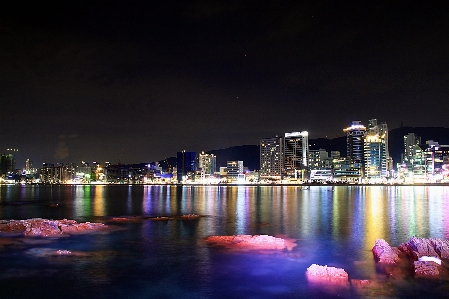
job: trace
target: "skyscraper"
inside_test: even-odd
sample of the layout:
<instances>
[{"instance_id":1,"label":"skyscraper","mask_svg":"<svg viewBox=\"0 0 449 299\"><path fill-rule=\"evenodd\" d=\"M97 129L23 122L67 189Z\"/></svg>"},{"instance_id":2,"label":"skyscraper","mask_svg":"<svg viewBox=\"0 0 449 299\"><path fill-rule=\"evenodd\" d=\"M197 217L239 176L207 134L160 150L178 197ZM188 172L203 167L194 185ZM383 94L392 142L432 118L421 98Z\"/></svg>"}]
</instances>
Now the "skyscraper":
<instances>
[{"instance_id":1,"label":"skyscraper","mask_svg":"<svg viewBox=\"0 0 449 299\"><path fill-rule=\"evenodd\" d=\"M418 149L418 151L420 150L419 146L421 143L421 138L414 133L408 133L408 134L404 136L404 155L402 160L404 160L402 162L406 164L412 163Z\"/></svg>"},{"instance_id":2,"label":"skyscraper","mask_svg":"<svg viewBox=\"0 0 449 299\"><path fill-rule=\"evenodd\" d=\"M388 176L388 172L387 166L388 154L388 130L386 122L379 125L378 126L377 119L371 119L369 122L369 126L366 134L364 140L364 172L365 178L369 179L382 179Z\"/></svg>"},{"instance_id":3,"label":"skyscraper","mask_svg":"<svg viewBox=\"0 0 449 299\"><path fill-rule=\"evenodd\" d=\"M199 155L198 161L199 167L204 174L209 175L214 174L216 171L216 156L212 154L208 154L203 152Z\"/></svg>"},{"instance_id":4,"label":"skyscraper","mask_svg":"<svg viewBox=\"0 0 449 299\"><path fill-rule=\"evenodd\" d=\"M263 179L281 179L283 166L283 138L277 136L275 137L265 138L260 141L260 177Z\"/></svg>"},{"instance_id":5,"label":"skyscraper","mask_svg":"<svg viewBox=\"0 0 449 299\"><path fill-rule=\"evenodd\" d=\"M350 127L343 130L347 135L347 160L349 164L349 168L353 169L359 177L363 177L364 148L364 139L366 131L366 127L361 124L361 121L353 121Z\"/></svg>"},{"instance_id":6,"label":"skyscraper","mask_svg":"<svg viewBox=\"0 0 449 299\"><path fill-rule=\"evenodd\" d=\"M290 179L304 179L304 173L307 169L308 163L308 152L309 148L308 143L308 132L306 131L299 132L285 133L283 147L284 157L283 162L284 166L283 171L283 178Z\"/></svg>"}]
</instances>

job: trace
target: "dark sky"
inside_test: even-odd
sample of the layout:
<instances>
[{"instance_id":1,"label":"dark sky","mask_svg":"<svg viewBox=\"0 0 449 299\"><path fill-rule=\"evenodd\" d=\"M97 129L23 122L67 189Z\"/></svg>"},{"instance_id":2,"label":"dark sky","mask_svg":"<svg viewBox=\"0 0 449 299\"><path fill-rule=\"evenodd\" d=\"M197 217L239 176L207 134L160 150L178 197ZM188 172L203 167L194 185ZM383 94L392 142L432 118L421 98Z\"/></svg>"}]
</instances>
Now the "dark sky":
<instances>
[{"instance_id":1,"label":"dark sky","mask_svg":"<svg viewBox=\"0 0 449 299\"><path fill-rule=\"evenodd\" d=\"M17 166L22 167L26 158L31 158L36 166L45 161L53 163L59 162L104 161L128 163L156 161L174 155L181 150L204 151L246 144L257 144L261 138L293 131L309 131L310 138L343 136L342 129L357 119L365 123L372 118L387 122L391 130L402 123L409 126L449 126L449 11L447 1L145 1L35 1L2 1L0 9L0 89L1 109L0 146L2 150L9 147L18 147Z\"/></svg>"}]
</instances>

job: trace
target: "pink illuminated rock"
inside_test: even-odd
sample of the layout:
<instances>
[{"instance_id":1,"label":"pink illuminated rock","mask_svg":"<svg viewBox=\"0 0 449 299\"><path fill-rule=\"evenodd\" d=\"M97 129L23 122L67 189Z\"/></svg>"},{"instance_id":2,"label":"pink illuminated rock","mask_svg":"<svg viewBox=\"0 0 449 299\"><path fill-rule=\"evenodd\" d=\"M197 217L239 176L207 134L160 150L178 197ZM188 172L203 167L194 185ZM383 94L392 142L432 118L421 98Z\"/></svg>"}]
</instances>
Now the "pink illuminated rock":
<instances>
[{"instance_id":1,"label":"pink illuminated rock","mask_svg":"<svg viewBox=\"0 0 449 299\"><path fill-rule=\"evenodd\" d=\"M306 270L307 277L310 282L324 282L330 284L343 285L347 285L349 281L348 278L348 273L344 269L332 267L328 267L327 265L323 266L315 264L313 264Z\"/></svg>"},{"instance_id":2,"label":"pink illuminated rock","mask_svg":"<svg viewBox=\"0 0 449 299\"><path fill-rule=\"evenodd\" d=\"M286 249L291 250L295 246L294 241L290 239L286 239L265 235L238 235L234 236L211 236L206 238L205 242L211 243L229 248L235 249L246 250L282 250Z\"/></svg>"},{"instance_id":3,"label":"pink illuminated rock","mask_svg":"<svg viewBox=\"0 0 449 299\"><path fill-rule=\"evenodd\" d=\"M181 218L182 219L196 219L200 218L200 215L194 214L184 214L186 215L182 215Z\"/></svg>"},{"instance_id":4,"label":"pink illuminated rock","mask_svg":"<svg viewBox=\"0 0 449 299\"><path fill-rule=\"evenodd\" d=\"M34 219L32 220L26 221L26 228L24 232L25 237L26 236L45 236L43 237L60 235L63 233L60 229L58 223L58 221L41 219Z\"/></svg>"},{"instance_id":5,"label":"pink illuminated rock","mask_svg":"<svg viewBox=\"0 0 449 299\"><path fill-rule=\"evenodd\" d=\"M73 220L69 220L65 219L61 220L52 220L37 218L22 220L15 220L3 221L0 226L0 232L20 232L27 236L41 236L45 237L54 236L59 236L69 234L82 233L107 229L108 227L101 223L92 223L88 222L84 223L79 223Z\"/></svg>"},{"instance_id":6,"label":"pink illuminated rock","mask_svg":"<svg viewBox=\"0 0 449 299\"><path fill-rule=\"evenodd\" d=\"M381 263L393 264L399 261L399 257L398 255L399 251L396 247L391 247L386 241L382 239L375 240L375 244L372 250L373 253L377 261Z\"/></svg>"}]
</instances>

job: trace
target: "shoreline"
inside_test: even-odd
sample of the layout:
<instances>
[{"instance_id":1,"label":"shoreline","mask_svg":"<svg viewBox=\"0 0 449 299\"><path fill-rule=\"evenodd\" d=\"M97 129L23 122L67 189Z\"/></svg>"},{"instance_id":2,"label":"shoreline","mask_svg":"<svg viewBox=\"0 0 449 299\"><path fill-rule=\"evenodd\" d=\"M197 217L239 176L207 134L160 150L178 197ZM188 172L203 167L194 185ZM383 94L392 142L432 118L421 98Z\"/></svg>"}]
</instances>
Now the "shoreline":
<instances>
[{"instance_id":1,"label":"shoreline","mask_svg":"<svg viewBox=\"0 0 449 299\"><path fill-rule=\"evenodd\" d=\"M215 184L193 183L186 184L178 183L122 183L72 183L68 184L62 183L52 183L54 184L46 183L0 183L0 186L73 186L226 186L224 187L233 186L263 186L265 187L270 186L275 187L279 186L300 187L311 187L316 186L321 187L332 186L330 187L339 186L351 187L358 186L378 186L391 187L410 186L414 187L425 186L449 186L449 182L447 183L418 183L414 184L406 183L402 184L398 183L394 184L376 183L378 184L360 183L355 184L353 183L327 183L323 184L317 183L277 183L273 184L245 183L225 183Z\"/></svg>"}]
</instances>

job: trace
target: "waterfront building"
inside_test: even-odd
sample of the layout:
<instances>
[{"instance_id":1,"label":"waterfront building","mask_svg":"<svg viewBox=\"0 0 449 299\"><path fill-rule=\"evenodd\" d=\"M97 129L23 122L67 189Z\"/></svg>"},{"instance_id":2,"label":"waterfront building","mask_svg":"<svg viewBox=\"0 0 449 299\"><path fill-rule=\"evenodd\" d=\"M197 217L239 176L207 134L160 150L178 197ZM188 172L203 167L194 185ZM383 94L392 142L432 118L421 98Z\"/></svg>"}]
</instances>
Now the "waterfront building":
<instances>
[{"instance_id":1,"label":"waterfront building","mask_svg":"<svg viewBox=\"0 0 449 299\"><path fill-rule=\"evenodd\" d=\"M386 178L388 175L388 131L387 124L383 123L379 125L377 123L377 119L371 119L369 122L369 126L364 139L364 173L365 177L369 182L374 180L379 181Z\"/></svg>"},{"instance_id":2,"label":"waterfront building","mask_svg":"<svg viewBox=\"0 0 449 299\"><path fill-rule=\"evenodd\" d=\"M275 137L265 138L260 141L260 179L264 180L269 179L280 180L282 175L283 165L283 138L277 136Z\"/></svg>"},{"instance_id":3,"label":"waterfront building","mask_svg":"<svg viewBox=\"0 0 449 299\"><path fill-rule=\"evenodd\" d=\"M199 154L198 163L198 167L197 171L200 175L202 181L211 176L213 176L216 171L216 156L212 154L208 154L203 152Z\"/></svg>"},{"instance_id":4,"label":"waterfront building","mask_svg":"<svg viewBox=\"0 0 449 299\"><path fill-rule=\"evenodd\" d=\"M347 161L348 165L343 168L347 169L350 174L351 179L357 181L361 180L363 176L364 156L364 140L366 131L366 127L360 123L362 121L353 121L350 127L343 129L343 130L347 135Z\"/></svg>"},{"instance_id":5,"label":"waterfront building","mask_svg":"<svg viewBox=\"0 0 449 299\"><path fill-rule=\"evenodd\" d=\"M245 179L243 161L227 161L227 165L226 169L228 181L233 181L231 182L238 181L244 181Z\"/></svg>"},{"instance_id":6,"label":"waterfront building","mask_svg":"<svg viewBox=\"0 0 449 299\"><path fill-rule=\"evenodd\" d=\"M195 181L196 165L196 152L188 152L184 150L180 152L177 152L177 162L176 166L177 170L177 179L178 183L180 183L186 181Z\"/></svg>"},{"instance_id":7,"label":"waterfront building","mask_svg":"<svg viewBox=\"0 0 449 299\"><path fill-rule=\"evenodd\" d=\"M424 150L423 154L425 162L426 168L426 176L428 181L433 182L449 182L449 145L440 145L432 141L427 143L430 146Z\"/></svg>"},{"instance_id":8,"label":"waterfront building","mask_svg":"<svg viewBox=\"0 0 449 299\"><path fill-rule=\"evenodd\" d=\"M292 180L298 180L296 179L305 180L306 178L306 174L308 167L309 146L308 143L308 131L303 131L301 132L297 132L285 133L283 145L283 179Z\"/></svg>"},{"instance_id":9,"label":"waterfront building","mask_svg":"<svg viewBox=\"0 0 449 299\"><path fill-rule=\"evenodd\" d=\"M421 138L414 133L409 133L403 137L404 151L401 155L401 163L398 164L398 175L400 179L406 182L423 181L427 180L426 175L427 177L426 164L427 164L426 159L424 152L428 147L430 145L421 144Z\"/></svg>"},{"instance_id":10,"label":"waterfront building","mask_svg":"<svg viewBox=\"0 0 449 299\"><path fill-rule=\"evenodd\" d=\"M328 152L324 149L320 149L316 150L309 150L309 158L308 165L310 169L322 169L330 167L331 163Z\"/></svg>"},{"instance_id":11,"label":"waterfront building","mask_svg":"<svg viewBox=\"0 0 449 299\"><path fill-rule=\"evenodd\" d=\"M419 146L421 143L421 138L417 135L414 133L408 133L408 134L404 136L404 152L402 162L408 166L413 164L414 159L416 155L416 151L420 150Z\"/></svg>"}]
</instances>

